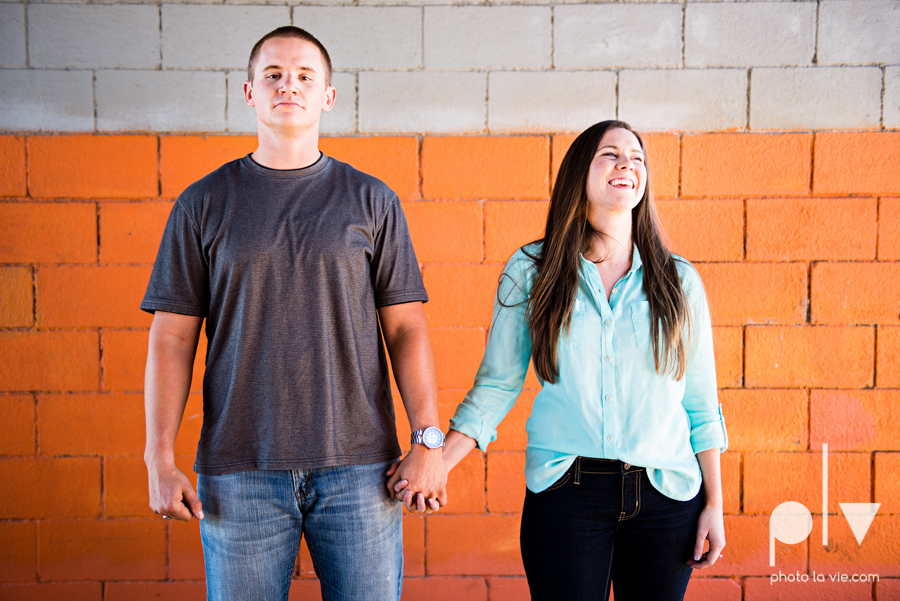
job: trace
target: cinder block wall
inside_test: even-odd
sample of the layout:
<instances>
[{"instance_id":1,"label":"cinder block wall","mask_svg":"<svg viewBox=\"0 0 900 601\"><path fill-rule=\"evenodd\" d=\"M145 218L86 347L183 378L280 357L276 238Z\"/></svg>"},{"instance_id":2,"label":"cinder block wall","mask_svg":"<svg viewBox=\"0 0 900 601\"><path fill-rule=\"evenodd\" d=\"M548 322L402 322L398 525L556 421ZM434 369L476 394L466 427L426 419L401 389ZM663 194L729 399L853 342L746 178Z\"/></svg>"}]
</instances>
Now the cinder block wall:
<instances>
[{"instance_id":1,"label":"cinder block wall","mask_svg":"<svg viewBox=\"0 0 900 601\"><path fill-rule=\"evenodd\" d=\"M498 273L513 249L539 236L555 171L575 134L593 122L618 116L648 133L651 166L662 218L675 250L695 262L707 286L715 329L718 378L732 446L723 459L728 547L716 568L695 575L689 600L900 599L900 262L900 4L894 0L739 2L582 3L546 0L488 3L360 0L356 2L282 3L0 2L0 263L0 598L89 600L202 599L203 564L197 525L163 522L146 509L142 392L149 317L137 310L171 203L184 187L213 168L254 149L255 115L240 99L246 56L254 40L275 26L292 23L318 34L333 55L339 104L323 121L323 151L384 179L401 196L431 300L427 307L437 359L443 426L471 383L484 347ZM473 454L451 474L451 504L434 517L405 517L406 599L527 600L518 547L518 524L524 490L524 424L538 385L532 377L487 455ZM777 566L768 567L768 519L773 507L792 499L814 513L814 529L806 543L776 545ZM200 358L178 445L179 461L189 473L201 421ZM858 544L840 512L844 502L882 503L862 546ZM768 583L778 573L879 574L879 583ZM821 443L830 446L829 545L822 546ZM302 549L291 599L319 598L310 559ZM398 401L401 440L408 440L408 426Z\"/></svg>"}]
</instances>

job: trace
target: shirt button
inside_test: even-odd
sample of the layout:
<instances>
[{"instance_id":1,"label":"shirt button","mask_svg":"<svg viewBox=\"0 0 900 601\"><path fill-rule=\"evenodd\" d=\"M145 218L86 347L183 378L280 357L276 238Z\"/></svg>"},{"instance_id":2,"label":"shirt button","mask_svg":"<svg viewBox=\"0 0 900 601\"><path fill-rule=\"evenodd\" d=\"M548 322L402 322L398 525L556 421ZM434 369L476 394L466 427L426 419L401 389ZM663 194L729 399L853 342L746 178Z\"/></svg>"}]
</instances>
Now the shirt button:
<instances>
[{"instance_id":1,"label":"shirt button","mask_svg":"<svg viewBox=\"0 0 900 601\"><path fill-rule=\"evenodd\" d=\"M612 398L611 395L606 395L605 398L606 401L611 401Z\"/></svg>"},{"instance_id":2,"label":"shirt button","mask_svg":"<svg viewBox=\"0 0 900 601\"><path fill-rule=\"evenodd\" d=\"M607 437L607 441L613 441L614 437L612 435L608 435Z\"/></svg>"},{"instance_id":3,"label":"shirt button","mask_svg":"<svg viewBox=\"0 0 900 601\"><path fill-rule=\"evenodd\" d=\"M617 293L618 289L617 288L613 288L612 292L615 293Z\"/></svg>"},{"instance_id":4,"label":"shirt button","mask_svg":"<svg viewBox=\"0 0 900 601\"><path fill-rule=\"evenodd\" d=\"M608 320L608 318L605 322L604 321L605 325L607 325L607 326L611 324L611 320Z\"/></svg>"},{"instance_id":5,"label":"shirt button","mask_svg":"<svg viewBox=\"0 0 900 601\"><path fill-rule=\"evenodd\" d=\"M606 356L605 359L607 362L611 362L611 358L608 356Z\"/></svg>"},{"instance_id":6,"label":"shirt button","mask_svg":"<svg viewBox=\"0 0 900 601\"><path fill-rule=\"evenodd\" d=\"M626 463L623 466L625 470L626 470L630 469L631 465Z\"/></svg>"}]
</instances>

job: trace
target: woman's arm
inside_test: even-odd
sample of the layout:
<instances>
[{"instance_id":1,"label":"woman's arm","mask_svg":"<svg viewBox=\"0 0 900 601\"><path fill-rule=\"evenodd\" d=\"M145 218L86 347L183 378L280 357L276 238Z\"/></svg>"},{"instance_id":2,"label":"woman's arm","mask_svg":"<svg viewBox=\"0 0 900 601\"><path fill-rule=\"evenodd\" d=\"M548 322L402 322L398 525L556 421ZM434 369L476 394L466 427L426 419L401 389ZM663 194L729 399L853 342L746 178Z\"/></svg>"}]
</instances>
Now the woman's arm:
<instances>
[{"instance_id":1,"label":"woman's arm","mask_svg":"<svg viewBox=\"0 0 900 601\"><path fill-rule=\"evenodd\" d=\"M724 520L723 515L723 499L720 468L720 449L709 449L696 454L700 467L703 481L702 490L705 501L704 507L699 518L693 559L687 563L693 568L700 569L712 566L721 555L725 544ZM703 551L705 540L709 540L709 551L704 555Z\"/></svg>"},{"instance_id":2,"label":"woman's arm","mask_svg":"<svg viewBox=\"0 0 900 601\"><path fill-rule=\"evenodd\" d=\"M476 446L476 440L455 430L451 429L445 439L445 446L443 452L443 458L448 472L467 456Z\"/></svg>"}]
</instances>

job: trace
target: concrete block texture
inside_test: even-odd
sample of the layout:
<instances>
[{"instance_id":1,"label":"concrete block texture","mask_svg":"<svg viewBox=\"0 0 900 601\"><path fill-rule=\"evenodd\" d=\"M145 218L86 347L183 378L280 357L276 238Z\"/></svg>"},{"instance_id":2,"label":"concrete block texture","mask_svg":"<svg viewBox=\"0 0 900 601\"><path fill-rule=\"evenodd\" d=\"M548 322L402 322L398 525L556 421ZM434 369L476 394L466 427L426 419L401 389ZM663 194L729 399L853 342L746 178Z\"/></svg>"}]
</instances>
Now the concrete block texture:
<instances>
[{"instance_id":1,"label":"concrete block texture","mask_svg":"<svg viewBox=\"0 0 900 601\"><path fill-rule=\"evenodd\" d=\"M686 5L685 20L685 65L702 67L713 66L761 66L810 65L815 54L816 2L717 3L699 3L691 2Z\"/></svg>"},{"instance_id":2,"label":"concrete block texture","mask_svg":"<svg viewBox=\"0 0 900 601\"><path fill-rule=\"evenodd\" d=\"M97 127L98 131L170 131L219 132L225 129L226 89L225 73L220 72L186 71L100 70L96 75Z\"/></svg>"},{"instance_id":3,"label":"concrete block texture","mask_svg":"<svg viewBox=\"0 0 900 601\"><path fill-rule=\"evenodd\" d=\"M880 127L881 107L882 69L875 67L798 67L794 68L756 68L752 70L750 86L750 129L870 129Z\"/></svg>"},{"instance_id":4,"label":"concrete block texture","mask_svg":"<svg viewBox=\"0 0 900 601\"><path fill-rule=\"evenodd\" d=\"M0 4L0 67L21 67L26 65L25 4Z\"/></svg>"},{"instance_id":5,"label":"concrete block texture","mask_svg":"<svg viewBox=\"0 0 900 601\"><path fill-rule=\"evenodd\" d=\"M336 103L331 111L322 114L319 133L332 134L355 133L356 129L356 73L333 72L332 84L336 89ZM226 126L229 132L255 133L258 129L255 109L246 104L243 91L243 84L246 79L246 70L228 72L227 77L228 98L227 103Z\"/></svg>"},{"instance_id":6,"label":"concrete block texture","mask_svg":"<svg viewBox=\"0 0 900 601\"><path fill-rule=\"evenodd\" d=\"M894 129L900 129L900 66L891 66L885 68L883 108L883 124L885 128Z\"/></svg>"},{"instance_id":7,"label":"concrete block texture","mask_svg":"<svg viewBox=\"0 0 900 601\"><path fill-rule=\"evenodd\" d=\"M293 8L293 24L308 31L321 41L328 51L335 69L406 69L420 67L422 63L422 9L418 7L297 6Z\"/></svg>"},{"instance_id":8,"label":"concrete block texture","mask_svg":"<svg viewBox=\"0 0 900 601\"><path fill-rule=\"evenodd\" d=\"M554 65L558 68L587 68L625 66L657 66L664 67L679 66L682 56L682 9L680 5L666 4L601 4L554 7Z\"/></svg>"},{"instance_id":9,"label":"concrete block texture","mask_svg":"<svg viewBox=\"0 0 900 601\"><path fill-rule=\"evenodd\" d=\"M900 54L900 3L895 0L822 0L819 10L818 50L817 52L818 64L847 64L896 63Z\"/></svg>"},{"instance_id":10,"label":"concrete block texture","mask_svg":"<svg viewBox=\"0 0 900 601\"><path fill-rule=\"evenodd\" d=\"M491 133L522 132L580 132L596 122L614 117L616 108L616 74L610 71L578 72L521 72L493 72L489 74L488 93L488 128Z\"/></svg>"},{"instance_id":11,"label":"concrete block texture","mask_svg":"<svg viewBox=\"0 0 900 601\"><path fill-rule=\"evenodd\" d=\"M543 69L551 66L551 8L544 6L491 6L473 7L439 6L424 8L424 60L426 69Z\"/></svg>"},{"instance_id":12,"label":"concrete block texture","mask_svg":"<svg viewBox=\"0 0 900 601\"><path fill-rule=\"evenodd\" d=\"M290 24L290 9L286 6L199 6L163 4L162 9L162 60L164 68L209 69L238 69L246 67L252 47L259 38L277 27Z\"/></svg>"},{"instance_id":13,"label":"concrete block texture","mask_svg":"<svg viewBox=\"0 0 900 601\"><path fill-rule=\"evenodd\" d=\"M683 70L622 70L619 75L619 118L628 122L641 131L710 131L743 128L746 123L747 97L747 71L740 69L687 69Z\"/></svg>"},{"instance_id":14,"label":"concrete block texture","mask_svg":"<svg viewBox=\"0 0 900 601\"><path fill-rule=\"evenodd\" d=\"M0 70L0 87L3 91L3 101L0 105L0 130L11 131L90 131L94 129L92 73L87 71L25 70Z\"/></svg>"},{"instance_id":15,"label":"concrete block texture","mask_svg":"<svg viewBox=\"0 0 900 601\"><path fill-rule=\"evenodd\" d=\"M160 63L159 8L155 5L98 5L92 6L49 4L29 4L28 9L28 48L31 67L111 68L115 67L146 68L158 67Z\"/></svg>"},{"instance_id":16,"label":"concrete block texture","mask_svg":"<svg viewBox=\"0 0 900 601\"><path fill-rule=\"evenodd\" d=\"M415 72L363 72L359 74L358 98L359 132L364 133L475 133L485 131L486 74L474 72Z\"/></svg>"}]
</instances>

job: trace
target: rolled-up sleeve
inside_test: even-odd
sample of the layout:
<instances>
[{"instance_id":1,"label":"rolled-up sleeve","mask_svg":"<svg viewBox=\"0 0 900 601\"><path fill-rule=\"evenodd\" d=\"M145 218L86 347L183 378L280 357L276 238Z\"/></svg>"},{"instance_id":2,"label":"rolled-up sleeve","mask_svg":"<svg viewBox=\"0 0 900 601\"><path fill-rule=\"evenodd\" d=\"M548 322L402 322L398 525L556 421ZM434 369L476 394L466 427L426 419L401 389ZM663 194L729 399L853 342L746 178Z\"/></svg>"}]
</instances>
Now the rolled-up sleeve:
<instances>
[{"instance_id":1,"label":"rolled-up sleeve","mask_svg":"<svg viewBox=\"0 0 900 601\"><path fill-rule=\"evenodd\" d=\"M723 452L727 449L727 433L720 405L718 400L712 330L707 300L699 276L692 267L686 267L683 280L691 311L691 334L685 378L685 391L682 403L689 417L691 429L690 440L694 454L716 448Z\"/></svg>"},{"instance_id":2,"label":"rolled-up sleeve","mask_svg":"<svg viewBox=\"0 0 900 601\"><path fill-rule=\"evenodd\" d=\"M478 370L474 385L459 406L450 422L450 428L475 439L478 449L485 451L489 443L496 440L498 425L514 405L523 387L531 355L531 345L525 316L528 296L531 259L520 249L509 261L501 276L495 300L491 327L483 359Z\"/></svg>"}]
</instances>

